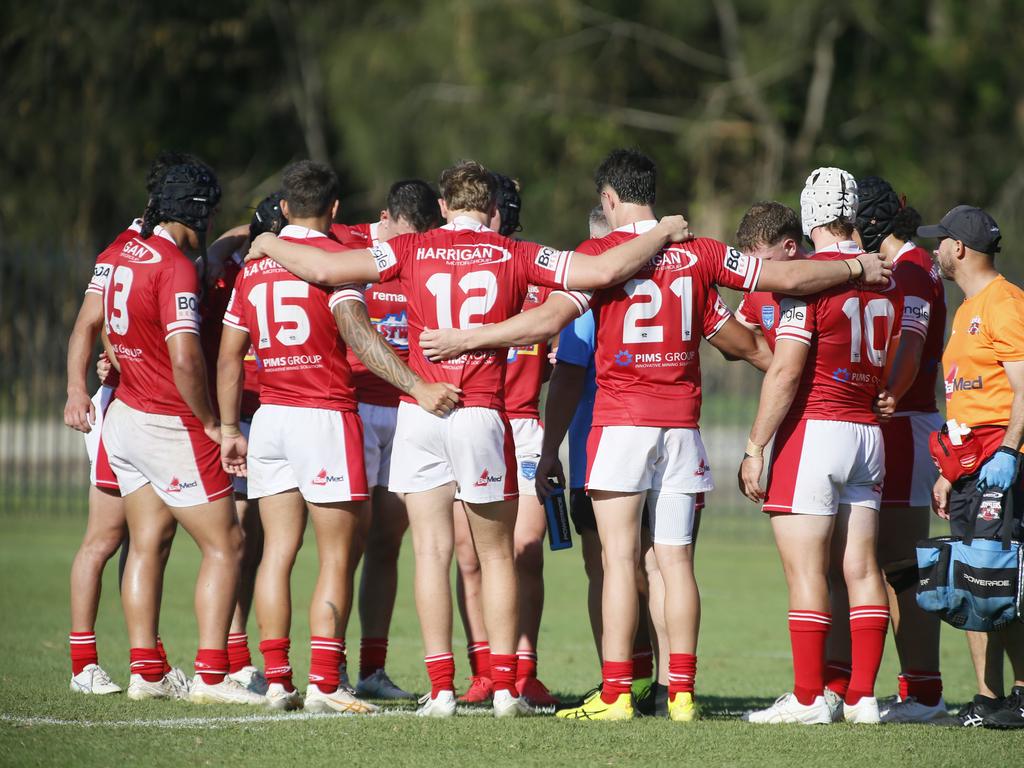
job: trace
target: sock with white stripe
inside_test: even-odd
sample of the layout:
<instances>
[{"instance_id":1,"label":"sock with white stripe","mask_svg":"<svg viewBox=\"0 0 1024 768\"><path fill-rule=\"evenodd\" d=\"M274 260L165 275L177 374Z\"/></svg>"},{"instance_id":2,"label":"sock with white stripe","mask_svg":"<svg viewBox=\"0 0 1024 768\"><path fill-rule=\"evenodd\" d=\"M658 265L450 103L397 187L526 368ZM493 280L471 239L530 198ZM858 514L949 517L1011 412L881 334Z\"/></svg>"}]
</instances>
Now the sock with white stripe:
<instances>
[{"instance_id":1,"label":"sock with white stripe","mask_svg":"<svg viewBox=\"0 0 1024 768\"><path fill-rule=\"evenodd\" d=\"M342 656L342 642L340 638L312 636L310 643L311 650L309 682L316 685L321 692L330 694L336 691L340 683L339 666Z\"/></svg>"},{"instance_id":2,"label":"sock with white stripe","mask_svg":"<svg viewBox=\"0 0 1024 768\"><path fill-rule=\"evenodd\" d=\"M98 664L98 654L96 644L96 638L94 632L70 632L69 637L70 655L73 675L78 675L88 664Z\"/></svg>"},{"instance_id":3,"label":"sock with white stripe","mask_svg":"<svg viewBox=\"0 0 1024 768\"><path fill-rule=\"evenodd\" d=\"M601 699L606 704L613 704L619 696L630 692L633 680L633 662L631 658L624 661L614 661L604 660L602 667L602 684Z\"/></svg>"},{"instance_id":4,"label":"sock with white stripe","mask_svg":"<svg viewBox=\"0 0 1024 768\"><path fill-rule=\"evenodd\" d=\"M214 685L220 684L224 679L228 671L228 653L226 649L206 649L200 648L197 652L194 665L196 675L201 677L205 684Z\"/></svg>"},{"instance_id":5,"label":"sock with white stripe","mask_svg":"<svg viewBox=\"0 0 1024 768\"><path fill-rule=\"evenodd\" d=\"M669 679L668 690L669 698L672 699L676 693L688 693L693 694L697 667L697 658L695 654L671 653L669 657Z\"/></svg>"},{"instance_id":6,"label":"sock with white stripe","mask_svg":"<svg viewBox=\"0 0 1024 768\"><path fill-rule=\"evenodd\" d=\"M431 683L431 699L436 698L441 691L454 691L454 681L455 667L454 656L450 651L426 656L424 660Z\"/></svg>"},{"instance_id":7,"label":"sock with white stripe","mask_svg":"<svg viewBox=\"0 0 1024 768\"><path fill-rule=\"evenodd\" d=\"M801 704L810 705L824 691L824 658L825 646L831 623L831 617L828 613L806 610L789 610L788 620L793 659L794 679L793 693Z\"/></svg>"},{"instance_id":8,"label":"sock with white stripe","mask_svg":"<svg viewBox=\"0 0 1024 768\"><path fill-rule=\"evenodd\" d=\"M863 605L850 607L850 624L852 655L852 667L850 684L845 700L848 705L856 704L861 698L874 696L874 686L882 658L889 619L889 609L887 605Z\"/></svg>"},{"instance_id":9,"label":"sock with white stripe","mask_svg":"<svg viewBox=\"0 0 1024 768\"><path fill-rule=\"evenodd\" d=\"M159 682L164 676L163 661L157 648L130 648L130 674L139 674L146 682Z\"/></svg>"}]
</instances>

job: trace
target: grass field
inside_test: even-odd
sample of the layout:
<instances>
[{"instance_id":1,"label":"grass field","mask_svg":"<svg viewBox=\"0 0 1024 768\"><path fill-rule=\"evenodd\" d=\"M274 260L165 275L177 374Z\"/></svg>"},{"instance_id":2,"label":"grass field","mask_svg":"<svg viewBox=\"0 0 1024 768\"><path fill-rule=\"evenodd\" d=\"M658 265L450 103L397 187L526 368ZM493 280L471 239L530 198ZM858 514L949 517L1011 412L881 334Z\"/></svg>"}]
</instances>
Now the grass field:
<instances>
[{"instance_id":1,"label":"grass field","mask_svg":"<svg viewBox=\"0 0 1024 768\"><path fill-rule=\"evenodd\" d=\"M1022 764L1024 741L1020 734L923 726L756 727L737 720L741 711L767 703L791 684L783 581L765 520L751 510L746 518L706 516L698 565L705 605L697 691L706 719L689 726L649 718L628 723L568 723L545 717L500 722L484 716L425 722L405 714L372 718L288 715L272 716L232 707L202 707L181 702L130 703L123 696L92 698L68 692L67 574L84 522L72 517L4 517L0 525L0 765L280 766L292 760L298 765L461 765L673 764L786 766L795 764L896 766L983 765L989 768ZM546 611L541 640L541 676L554 691L569 697L590 688L600 678L585 613L585 584L578 549L548 554ZM198 554L183 533L176 543L166 582L162 632L173 663L190 671L196 636L190 600ZM388 666L390 674L404 687L423 691L427 686L411 592L411 557L407 550ZM123 686L127 677L127 650L113 564L108 570L98 625L101 662ZM972 679L963 638L950 629L942 637L947 702L960 703L972 695ZM303 606L312 590L315 550L308 544L295 571L296 606ZM306 617L298 609L293 633L296 680L308 670ZM895 652L889 646L877 694L891 694L895 686ZM460 631L456 629L458 676L468 675ZM358 620L353 618L348 643L358 647ZM724 531L747 529L739 542Z\"/></svg>"}]
</instances>

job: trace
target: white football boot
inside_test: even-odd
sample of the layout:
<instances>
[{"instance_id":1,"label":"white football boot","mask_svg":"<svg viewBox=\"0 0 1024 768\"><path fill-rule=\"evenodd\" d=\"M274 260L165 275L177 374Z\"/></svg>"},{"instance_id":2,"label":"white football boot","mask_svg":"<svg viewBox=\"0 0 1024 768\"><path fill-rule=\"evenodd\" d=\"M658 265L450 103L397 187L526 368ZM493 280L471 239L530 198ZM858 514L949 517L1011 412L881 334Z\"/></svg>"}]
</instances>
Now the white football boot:
<instances>
[{"instance_id":1,"label":"white football boot","mask_svg":"<svg viewBox=\"0 0 1024 768\"><path fill-rule=\"evenodd\" d=\"M374 672L366 678L359 681L355 689L358 694L367 698L391 700L416 699L414 695L398 687L389 677L382 667Z\"/></svg>"},{"instance_id":2,"label":"white football boot","mask_svg":"<svg viewBox=\"0 0 1024 768\"><path fill-rule=\"evenodd\" d=\"M253 692L262 695L267 693L269 683L261 670L252 665L247 665L235 673L231 673L227 676L234 680L244 687Z\"/></svg>"},{"instance_id":3,"label":"white football boot","mask_svg":"<svg viewBox=\"0 0 1024 768\"><path fill-rule=\"evenodd\" d=\"M825 688L823 692L823 697L830 713L832 723L836 723L843 722L843 698L829 688Z\"/></svg>"},{"instance_id":4,"label":"white football boot","mask_svg":"<svg viewBox=\"0 0 1024 768\"><path fill-rule=\"evenodd\" d=\"M84 667L81 672L71 678L70 690L84 694L103 695L121 692L121 687L114 683L106 672L98 664L89 664Z\"/></svg>"},{"instance_id":5,"label":"white football boot","mask_svg":"<svg viewBox=\"0 0 1024 768\"><path fill-rule=\"evenodd\" d=\"M336 691L329 693L323 693L315 683L310 683L306 690L304 706L305 711L315 713L333 712L359 714L371 714L377 712L379 708L371 703L362 701L355 696L353 690L341 684Z\"/></svg>"},{"instance_id":6,"label":"white football boot","mask_svg":"<svg viewBox=\"0 0 1024 768\"><path fill-rule=\"evenodd\" d=\"M427 693L418 700L420 705L416 712L417 716L423 717L446 718L456 715L456 700L454 691L448 690L441 690L437 696L432 698L430 693Z\"/></svg>"},{"instance_id":7,"label":"white football boot","mask_svg":"<svg viewBox=\"0 0 1024 768\"><path fill-rule=\"evenodd\" d=\"M175 698L184 700L188 699L190 687L190 680L181 668L172 667L166 676L173 687L175 691Z\"/></svg>"},{"instance_id":8,"label":"white football boot","mask_svg":"<svg viewBox=\"0 0 1024 768\"><path fill-rule=\"evenodd\" d=\"M303 698L301 693L296 688L291 691L287 691L281 683L270 683L265 694L267 705L270 709L281 711L287 711L299 709L303 708Z\"/></svg>"},{"instance_id":9,"label":"white football boot","mask_svg":"<svg viewBox=\"0 0 1024 768\"><path fill-rule=\"evenodd\" d=\"M880 713L882 723L927 723L944 720L948 717L947 705L941 696L936 705L932 706L925 705L912 696L908 696L907 698L893 703L884 713Z\"/></svg>"},{"instance_id":10,"label":"white football boot","mask_svg":"<svg viewBox=\"0 0 1024 768\"><path fill-rule=\"evenodd\" d=\"M857 703L852 705L844 703L843 708L843 718L845 722L856 724L879 724L880 722L878 703L876 697L862 697Z\"/></svg>"},{"instance_id":11,"label":"white football boot","mask_svg":"<svg viewBox=\"0 0 1024 768\"><path fill-rule=\"evenodd\" d=\"M819 695L810 705L804 705L800 703L793 693L785 693L776 700L772 706L766 709L749 713L744 717L748 722L764 724L798 723L803 724L832 724L832 716L823 695Z\"/></svg>"},{"instance_id":12,"label":"white football boot","mask_svg":"<svg viewBox=\"0 0 1024 768\"><path fill-rule=\"evenodd\" d=\"M189 702L200 704L238 704L256 706L266 706L268 702L266 697L249 690L231 678L226 676L219 684L207 684L198 673L191 681L188 697Z\"/></svg>"},{"instance_id":13,"label":"white football boot","mask_svg":"<svg viewBox=\"0 0 1024 768\"><path fill-rule=\"evenodd\" d=\"M511 692L505 689L494 691L492 702L493 710L495 718L501 718L527 716L531 715L535 713L532 707L520 696L513 696Z\"/></svg>"},{"instance_id":14,"label":"white football boot","mask_svg":"<svg viewBox=\"0 0 1024 768\"><path fill-rule=\"evenodd\" d=\"M165 675L159 680L155 682L146 681L141 674L132 674L126 694L129 699L138 701L152 699L176 699L180 698L176 683L172 680L170 674Z\"/></svg>"}]
</instances>

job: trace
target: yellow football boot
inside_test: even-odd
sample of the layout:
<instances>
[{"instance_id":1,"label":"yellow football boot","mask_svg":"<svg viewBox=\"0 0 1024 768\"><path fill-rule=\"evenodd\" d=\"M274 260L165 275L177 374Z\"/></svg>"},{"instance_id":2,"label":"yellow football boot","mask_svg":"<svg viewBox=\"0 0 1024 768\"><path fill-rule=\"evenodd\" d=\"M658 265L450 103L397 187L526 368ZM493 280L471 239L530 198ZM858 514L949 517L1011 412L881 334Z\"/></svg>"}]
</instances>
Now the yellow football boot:
<instances>
[{"instance_id":1,"label":"yellow football boot","mask_svg":"<svg viewBox=\"0 0 1024 768\"><path fill-rule=\"evenodd\" d=\"M677 692L668 702L669 718L674 721L685 722L691 722L698 719L698 713L696 705L693 698L693 694L689 692Z\"/></svg>"},{"instance_id":2,"label":"yellow football boot","mask_svg":"<svg viewBox=\"0 0 1024 768\"><path fill-rule=\"evenodd\" d=\"M608 721L629 720L634 718L634 711L631 692L620 694L616 700L610 704L606 704L601 697L601 692L597 691L589 697L578 707L563 709L556 712L555 717L570 720L601 720Z\"/></svg>"}]
</instances>

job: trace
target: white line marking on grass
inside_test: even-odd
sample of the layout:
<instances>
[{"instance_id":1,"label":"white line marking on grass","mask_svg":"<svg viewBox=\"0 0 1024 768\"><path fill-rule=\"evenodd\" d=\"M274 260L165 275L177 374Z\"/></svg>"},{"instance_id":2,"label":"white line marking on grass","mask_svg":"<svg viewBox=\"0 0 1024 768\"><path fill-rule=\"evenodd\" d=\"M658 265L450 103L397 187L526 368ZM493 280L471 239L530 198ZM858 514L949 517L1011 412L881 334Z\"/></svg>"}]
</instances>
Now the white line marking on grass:
<instances>
[{"instance_id":1,"label":"white line marking on grass","mask_svg":"<svg viewBox=\"0 0 1024 768\"><path fill-rule=\"evenodd\" d=\"M315 714L302 712L291 714L259 714L239 716L184 717L178 718L115 720L104 720L70 719L47 716L22 716L0 713L0 722L20 726L49 726L91 728L123 728L192 729L212 729L235 725L247 725L271 723L288 723L345 718L409 717L417 715L414 709L383 709L373 715L363 715L336 713ZM459 708L458 716L492 716L492 708Z\"/></svg>"}]
</instances>

